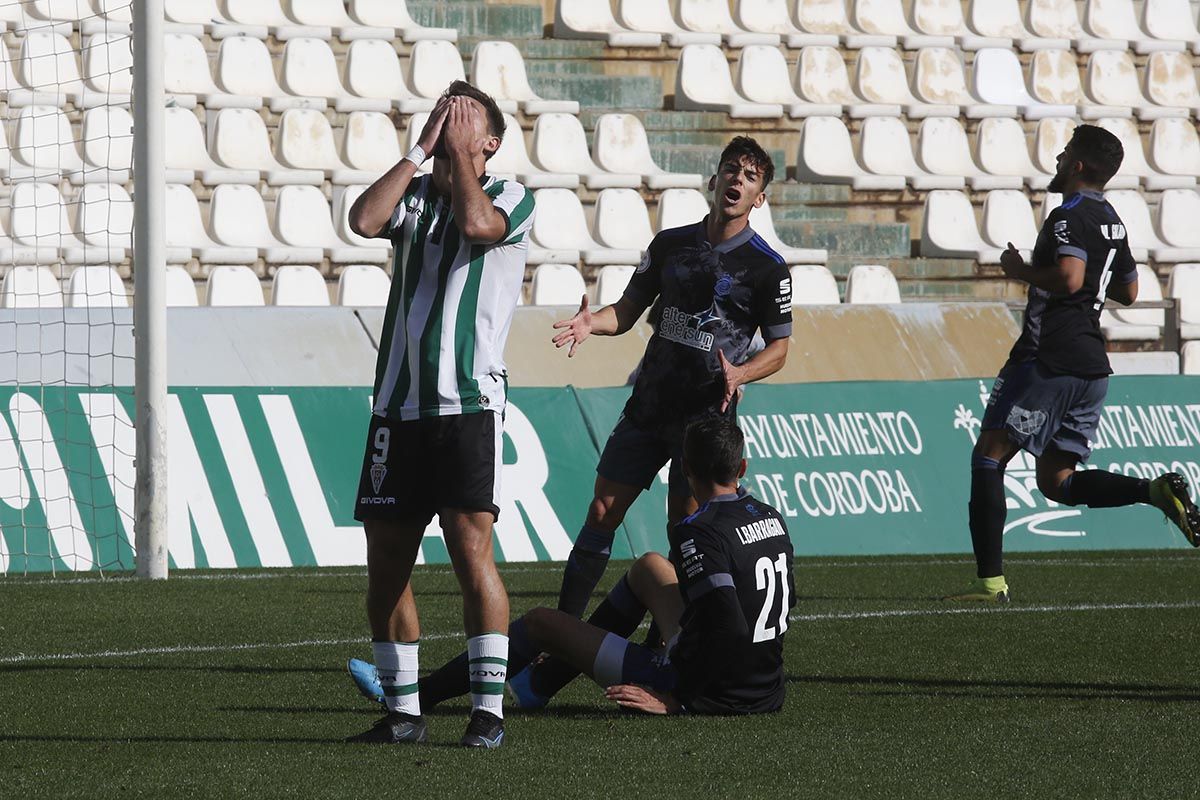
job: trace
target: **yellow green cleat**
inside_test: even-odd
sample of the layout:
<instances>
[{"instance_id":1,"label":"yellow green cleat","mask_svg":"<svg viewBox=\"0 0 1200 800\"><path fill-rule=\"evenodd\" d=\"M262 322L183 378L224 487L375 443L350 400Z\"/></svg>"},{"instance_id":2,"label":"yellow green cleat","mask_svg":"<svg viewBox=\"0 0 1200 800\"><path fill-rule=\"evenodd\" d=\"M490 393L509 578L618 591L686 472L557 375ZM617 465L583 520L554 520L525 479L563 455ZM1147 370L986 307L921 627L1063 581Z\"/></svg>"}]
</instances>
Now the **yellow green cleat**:
<instances>
[{"instance_id":1,"label":"yellow green cleat","mask_svg":"<svg viewBox=\"0 0 1200 800\"><path fill-rule=\"evenodd\" d=\"M1151 481L1149 488L1151 503L1163 512L1167 519L1177 526L1190 544L1194 547L1200 547L1200 510L1190 498L1187 481L1182 475L1172 472L1163 475Z\"/></svg>"},{"instance_id":2,"label":"yellow green cleat","mask_svg":"<svg viewBox=\"0 0 1200 800\"><path fill-rule=\"evenodd\" d=\"M942 600L956 602L977 602L1006 603L1010 602L1009 589L1003 576L992 577L973 580L965 592L944 596Z\"/></svg>"}]
</instances>

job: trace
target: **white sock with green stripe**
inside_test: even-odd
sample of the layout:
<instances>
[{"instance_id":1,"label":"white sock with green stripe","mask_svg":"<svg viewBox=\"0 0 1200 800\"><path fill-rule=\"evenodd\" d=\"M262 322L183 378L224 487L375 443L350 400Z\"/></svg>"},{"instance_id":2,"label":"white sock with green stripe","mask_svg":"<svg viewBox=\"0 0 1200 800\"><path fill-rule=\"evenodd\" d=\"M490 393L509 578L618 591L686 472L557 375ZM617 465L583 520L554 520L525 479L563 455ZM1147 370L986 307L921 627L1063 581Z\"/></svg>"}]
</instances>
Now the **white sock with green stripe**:
<instances>
[{"instance_id":1,"label":"white sock with green stripe","mask_svg":"<svg viewBox=\"0 0 1200 800\"><path fill-rule=\"evenodd\" d=\"M385 705L390 712L400 712L416 716L421 714L418 687L418 642L407 642L374 641L372 645L376 668L382 689Z\"/></svg>"},{"instance_id":2,"label":"white sock with green stripe","mask_svg":"<svg viewBox=\"0 0 1200 800\"><path fill-rule=\"evenodd\" d=\"M506 635L497 633L487 633L467 639L468 663L472 709L482 709L503 718L502 704L507 670L509 640Z\"/></svg>"}]
</instances>

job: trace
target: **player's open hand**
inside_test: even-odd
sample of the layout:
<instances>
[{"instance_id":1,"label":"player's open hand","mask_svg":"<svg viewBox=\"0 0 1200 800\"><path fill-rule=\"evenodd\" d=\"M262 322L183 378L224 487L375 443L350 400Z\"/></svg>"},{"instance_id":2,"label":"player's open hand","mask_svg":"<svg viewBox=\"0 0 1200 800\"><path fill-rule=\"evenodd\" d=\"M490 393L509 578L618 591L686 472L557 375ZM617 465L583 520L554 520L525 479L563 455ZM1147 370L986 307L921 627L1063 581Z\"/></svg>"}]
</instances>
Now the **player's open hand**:
<instances>
[{"instance_id":1,"label":"player's open hand","mask_svg":"<svg viewBox=\"0 0 1200 800\"><path fill-rule=\"evenodd\" d=\"M449 112L452 98L441 98L431 113L422 130L417 143L428 156L433 154L442 135Z\"/></svg>"},{"instance_id":2,"label":"player's open hand","mask_svg":"<svg viewBox=\"0 0 1200 800\"><path fill-rule=\"evenodd\" d=\"M663 715L680 713L683 709L679 702L669 693L658 692L643 686L631 684L610 686L604 691L607 698L616 702L621 707L649 714Z\"/></svg>"},{"instance_id":3,"label":"player's open hand","mask_svg":"<svg viewBox=\"0 0 1200 800\"><path fill-rule=\"evenodd\" d=\"M742 392L741 387L743 383L743 370L729 362L724 355L723 350L719 349L718 354L719 361L724 377L725 387L720 412L725 413L736 396L739 400Z\"/></svg>"},{"instance_id":4,"label":"player's open hand","mask_svg":"<svg viewBox=\"0 0 1200 800\"><path fill-rule=\"evenodd\" d=\"M453 96L451 100L443 134L447 152L466 156L473 158L483 153L486 137L481 130L480 112L470 99L462 96Z\"/></svg>"},{"instance_id":5,"label":"player's open hand","mask_svg":"<svg viewBox=\"0 0 1200 800\"><path fill-rule=\"evenodd\" d=\"M1023 279L1023 274L1025 266L1024 260L1018 251L1011 242L1007 242L1007 247L1001 255L1000 262L1002 268L1006 276L1015 279Z\"/></svg>"},{"instance_id":6,"label":"player's open hand","mask_svg":"<svg viewBox=\"0 0 1200 800\"><path fill-rule=\"evenodd\" d=\"M587 339L592 329L592 314L589 308L588 296L584 293L579 310L574 316L567 320L562 320L554 323L553 328L560 331L552 340L557 349L569 345L568 357L573 357L577 347Z\"/></svg>"}]
</instances>

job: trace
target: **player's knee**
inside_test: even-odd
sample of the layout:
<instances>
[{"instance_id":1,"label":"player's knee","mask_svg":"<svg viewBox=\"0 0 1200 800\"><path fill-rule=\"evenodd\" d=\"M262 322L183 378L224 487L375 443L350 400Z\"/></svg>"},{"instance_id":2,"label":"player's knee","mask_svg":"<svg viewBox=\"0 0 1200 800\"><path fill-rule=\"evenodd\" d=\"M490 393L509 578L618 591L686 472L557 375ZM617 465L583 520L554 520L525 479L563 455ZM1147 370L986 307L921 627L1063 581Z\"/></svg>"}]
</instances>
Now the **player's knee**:
<instances>
[{"instance_id":1,"label":"player's knee","mask_svg":"<svg viewBox=\"0 0 1200 800\"><path fill-rule=\"evenodd\" d=\"M553 620L556 614L561 613L547 607L537 607L527 612L523 617L526 633L532 642L539 645L548 638L548 632L553 628Z\"/></svg>"},{"instance_id":2,"label":"player's knee","mask_svg":"<svg viewBox=\"0 0 1200 800\"><path fill-rule=\"evenodd\" d=\"M1037 474L1037 485L1039 490L1043 496L1052 501L1068 505L1074 505L1070 500L1063 486L1064 480L1063 476L1057 475Z\"/></svg>"}]
</instances>

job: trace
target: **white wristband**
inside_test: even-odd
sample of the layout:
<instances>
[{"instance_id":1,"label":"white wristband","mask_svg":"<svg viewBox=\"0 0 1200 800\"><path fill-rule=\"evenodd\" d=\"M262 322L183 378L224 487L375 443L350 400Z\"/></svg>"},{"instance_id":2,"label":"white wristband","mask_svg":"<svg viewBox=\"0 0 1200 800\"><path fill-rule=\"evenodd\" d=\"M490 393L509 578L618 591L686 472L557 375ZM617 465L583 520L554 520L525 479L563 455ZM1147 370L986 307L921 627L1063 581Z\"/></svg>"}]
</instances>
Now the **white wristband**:
<instances>
[{"instance_id":1,"label":"white wristband","mask_svg":"<svg viewBox=\"0 0 1200 800\"><path fill-rule=\"evenodd\" d=\"M416 167L420 168L427 159L427 155L424 150L420 145L414 145L408 153L404 156L402 160L407 160L412 162Z\"/></svg>"}]
</instances>

